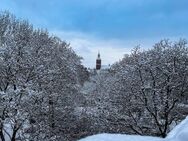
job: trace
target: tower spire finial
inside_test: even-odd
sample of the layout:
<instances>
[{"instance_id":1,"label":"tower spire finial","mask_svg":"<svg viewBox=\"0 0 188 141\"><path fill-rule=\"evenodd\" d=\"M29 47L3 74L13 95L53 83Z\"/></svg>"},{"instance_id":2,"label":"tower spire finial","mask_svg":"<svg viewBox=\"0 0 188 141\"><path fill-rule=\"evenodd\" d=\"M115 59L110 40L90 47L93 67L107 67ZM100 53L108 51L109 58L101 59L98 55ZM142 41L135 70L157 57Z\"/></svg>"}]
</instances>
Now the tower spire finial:
<instances>
[{"instance_id":1,"label":"tower spire finial","mask_svg":"<svg viewBox=\"0 0 188 141\"><path fill-rule=\"evenodd\" d=\"M98 50L98 59L100 59L100 52Z\"/></svg>"}]
</instances>

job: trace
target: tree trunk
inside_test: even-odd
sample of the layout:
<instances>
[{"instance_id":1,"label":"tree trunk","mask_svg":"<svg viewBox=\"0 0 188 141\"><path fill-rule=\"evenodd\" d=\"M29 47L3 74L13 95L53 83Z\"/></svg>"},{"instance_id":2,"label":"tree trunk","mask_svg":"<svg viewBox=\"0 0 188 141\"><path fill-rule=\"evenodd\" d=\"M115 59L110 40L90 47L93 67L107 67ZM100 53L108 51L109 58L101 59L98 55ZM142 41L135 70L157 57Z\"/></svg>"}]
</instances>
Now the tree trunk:
<instances>
[{"instance_id":1,"label":"tree trunk","mask_svg":"<svg viewBox=\"0 0 188 141\"><path fill-rule=\"evenodd\" d=\"M1 141L5 141L5 139L3 133L3 126L1 124L0 131L0 135Z\"/></svg>"},{"instance_id":2,"label":"tree trunk","mask_svg":"<svg viewBox=\"0 0 188 141\"><path fill-rule=\"evenodd\" d=\"M20 126L17 125L17 122L14 126L12 135L11 140L12 141L16 141L16 136L18 129L19 131ZM17 128L17 126L18 126L18 127Z\"/></svg>"},{"instance_id":3,"label":"tree trunk","mask_svg":"<svg viewBox=\"0 0 188 141\"><path fill-rule=\"evenodd\" d=\"M16 134L18 130L13 130L13 135L12 133L11 141L16 141Z\"/></svg>"}]
</instances>

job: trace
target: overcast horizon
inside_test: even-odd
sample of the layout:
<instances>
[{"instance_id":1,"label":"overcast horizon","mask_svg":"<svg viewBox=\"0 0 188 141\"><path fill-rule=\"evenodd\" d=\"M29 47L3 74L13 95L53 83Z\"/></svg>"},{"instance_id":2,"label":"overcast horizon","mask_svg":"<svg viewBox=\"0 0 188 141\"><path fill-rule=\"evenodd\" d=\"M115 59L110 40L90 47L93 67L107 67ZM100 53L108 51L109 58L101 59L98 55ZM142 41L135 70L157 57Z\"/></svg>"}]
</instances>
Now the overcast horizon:
<instances>
[{"instance_id":1,"label":"overcast horizon","mask_svg":"<svg viewBox=\"0 0 188 141\"><path fill-rule=\"evenodd\" d=\"M41 1L33 0L28 1L20 0L0 0L0 10L3 11L7 10L19 18L27 20L37 28L47 28L51 35L56 35L71 44L71 46L78 54L84 58L83 63L86 67L95 68L95 61L98 51L100 51L103 65L111 64L122 58L124 54L130 53L135 46L139 45L144 49L150 48L157 42L165 38L169 39L172 41L179 40L180 38L184 38L188 39L188 20L186 17L188 14L188 0L159 0L155 1L151 0L97 0L93 1L83 0L39 0Z\"/></svg>"}]
</instances>

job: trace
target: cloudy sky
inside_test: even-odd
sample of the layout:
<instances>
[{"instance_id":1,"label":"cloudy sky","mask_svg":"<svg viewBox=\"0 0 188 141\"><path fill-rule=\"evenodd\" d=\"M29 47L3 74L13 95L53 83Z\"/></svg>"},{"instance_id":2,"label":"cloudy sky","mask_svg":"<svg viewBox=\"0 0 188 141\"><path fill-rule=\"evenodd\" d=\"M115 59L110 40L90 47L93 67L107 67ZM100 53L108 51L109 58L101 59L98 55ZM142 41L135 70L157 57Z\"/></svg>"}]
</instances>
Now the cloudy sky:
<instances>
[{"instance_id":1,"label":"cloudy sky","mask_svg":"<svg viewBox=\"0 0 188 141\"><path fill-rule=\"evenodd\" d=\"M97 56L97 52L100 51L103 63L103 65L111 64L115 61L117 61L122 58L125 53L130 53L132 48L138 45L145 49L150 47L161 39L167 38L173 40L177 40L180 38L184 38L188 39L188 0L0 0L0 10L2 11L7 10L14 14L19 18L26 19L36 27L43 28L47 28L51 34L59 36L63 40L68 41L77 53L84 58L83 64L89 67L95 67L95 60Z\"/></svg>"}]
</instances>

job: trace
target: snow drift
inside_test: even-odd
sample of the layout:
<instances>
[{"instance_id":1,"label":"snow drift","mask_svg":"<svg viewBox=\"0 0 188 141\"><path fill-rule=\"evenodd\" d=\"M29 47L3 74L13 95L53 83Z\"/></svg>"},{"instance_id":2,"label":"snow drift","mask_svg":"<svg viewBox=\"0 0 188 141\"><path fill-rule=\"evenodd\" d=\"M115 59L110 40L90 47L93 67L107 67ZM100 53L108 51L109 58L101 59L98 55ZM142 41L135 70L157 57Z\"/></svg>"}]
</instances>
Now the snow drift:
<instances>
[{"instance_id":1,"label":"snow drift","mask_svg":"<svg viewBox=\"0 0 188 141\"><path fill-rule=\"evenodd\" d=\"M169 141L167 140L172 141L188 141L188 117L185 118L187 119L185 119L179 124L169 133L165 139L167 139L164 141Z\"/></svg>"},{"instance_id":2,"label":"snow drift","mask_svg":"<svg viewBox=\"0 0 188 141\"><path fill-rule=\"evenodd\" d=\"M115 134L105 134L107 133L95 135L88 137L85 138L78 141L188 141L188 117L184 120L179 124L168 134L166 138L161 138L146 136L131 135Z\"/></svg>"}]
</instances>

